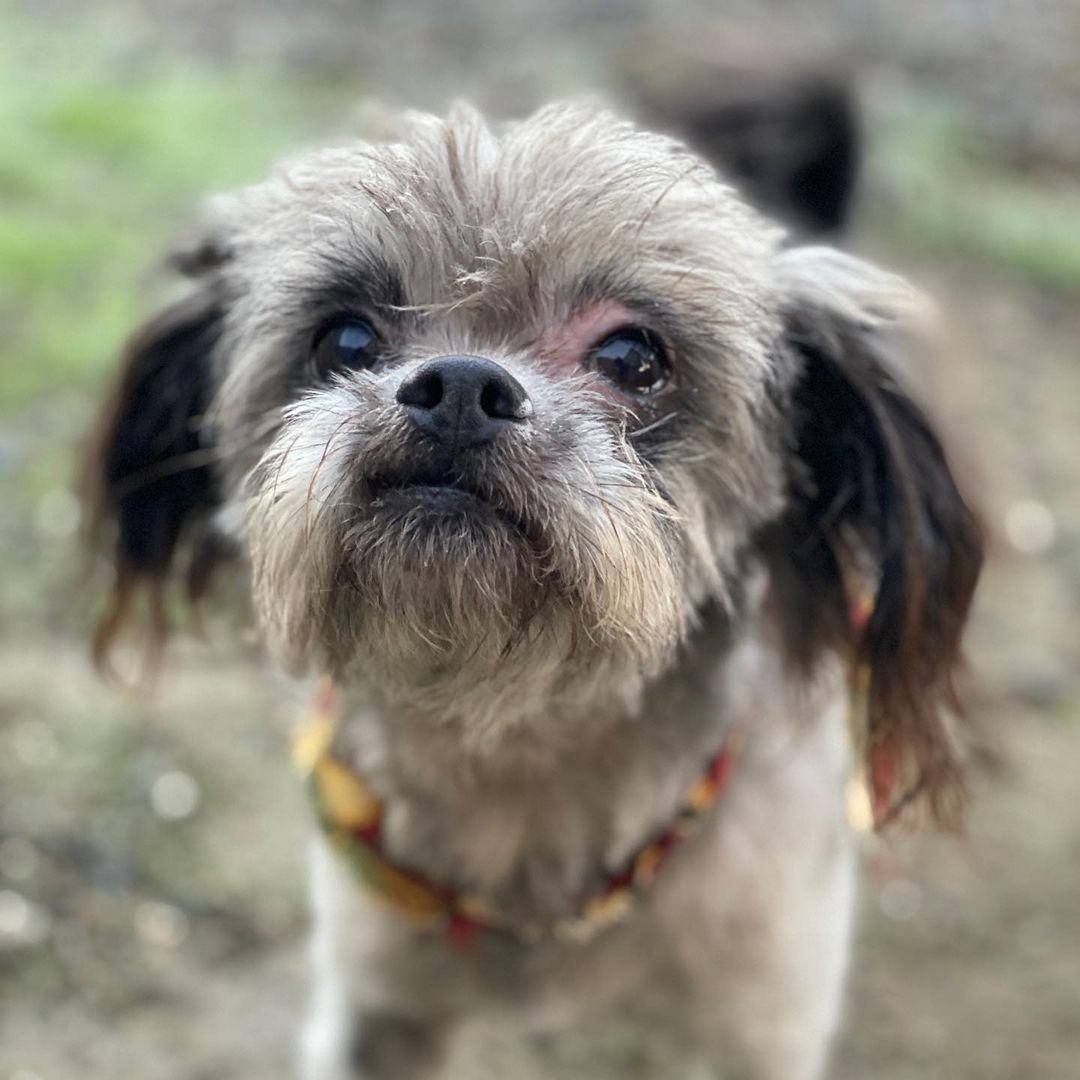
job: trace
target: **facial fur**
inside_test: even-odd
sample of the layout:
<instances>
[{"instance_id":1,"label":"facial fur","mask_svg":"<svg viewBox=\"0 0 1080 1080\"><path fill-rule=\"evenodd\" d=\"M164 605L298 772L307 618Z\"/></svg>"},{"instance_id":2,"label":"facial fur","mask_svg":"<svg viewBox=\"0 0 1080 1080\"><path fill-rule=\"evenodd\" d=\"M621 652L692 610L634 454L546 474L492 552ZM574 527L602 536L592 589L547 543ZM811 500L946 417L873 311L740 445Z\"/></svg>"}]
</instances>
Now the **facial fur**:
<instances>
[{"instance_id":1,"label":"facial fur","mask_svg":"<svg viewBox=\"0 0 1080 1080\"><path fill-rule=\"evenodd\" d=\"M446 124L416 118L402 144L337 150L302 159L222 213L254 218L250 230L232 237L227 289L234 294L220 353L230 355L213 414L214 428L238 440L224 462L230 497L248 503L246 532L261 620L295 667L313 663L345 674L377 671L384 688L460 701L463 687L494 681L520 697L520 681L594 679L598 664L612 681L656 673L683 635L698 603L725 590L723 570L748 532L781 498L777 447L769 445L770 383L776 376L766 296L772 235L698 162L672 144L603 118L563 109L549 111L496 139L475 114L462 111ZM442 355L482 355L505 367L527 390L534 414L491 446L457 455L450 480L474 496L433 501L402 486L439 470L435 452L394 399L400 383L424 361ZM671 344L673 385L651 402L624 397L585 370L589 350L604 339L603 311L612 305ZM374 369L332 377L326 385L304 384L305 352L320 323L339 303L379 325L383 353ZM267 416L277 413L281 426L264 434Z\"/></svg>"},{"instance_id":2,"label":"facial fur","mask_svg":"<svg viewBox=\"0 0 1080 1080\"><path fill-rule=\"evenodd\" d=\"M782 233L749 210L709 166L675 143L586 107L553 106L496 134L471 110L407 118L399 143L345 145L289 161L267 182L212 202L198 239L176 258L193 280L192 294L135 345L104 424L96 477L99 523L117 525L118 599L110 632L139 586L171 577L182 551L201 551L223 528L251 560L256 611L273 647L293 669L329 670L343 683L374 683L381 699L486 733L548 721L567 703L632 711L645 683L673 665L706 606L735 624L747 560L768 565L793 653L864 646L877 665L876 736L910 758L912 773L953 778L938 710L978 567L979 531L953 484L934 434L902 391L892 354L902 355L912 294L899 279L825 249L784 249ZM434 359L474 357L495 363L525 392L532 409L483 446L440 446L414 422L398 395ZM645 396L626 393L595 370L595 348L626 326L649 334L671 366L667 385ZM843 618L845 573L858 555L879 574L901 568L866 644L851 640ZM313 373L312 346L326 326L348 317L366 320L377 336L371 360L358 369ZM188 387L192 409L163 405L147 386ZM130 419L132 403L150 397L157 407L137 431ZM160 463L202 452L197 474ZM930 627L938 654L903 636ZM833 432L850 452L821 455ZM917 680L934 703L911 700Z\"/></svg>"}]
</instances>

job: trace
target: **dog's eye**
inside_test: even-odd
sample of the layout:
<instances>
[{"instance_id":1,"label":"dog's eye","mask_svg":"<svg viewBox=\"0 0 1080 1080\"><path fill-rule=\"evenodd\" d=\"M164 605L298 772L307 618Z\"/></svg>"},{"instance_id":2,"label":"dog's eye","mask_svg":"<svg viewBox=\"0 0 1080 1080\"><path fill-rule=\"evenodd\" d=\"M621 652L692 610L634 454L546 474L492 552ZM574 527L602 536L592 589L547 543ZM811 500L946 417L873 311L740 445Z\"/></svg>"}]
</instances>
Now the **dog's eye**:
<instances>
[{"instance_id":1,"label":"dog's eye","mask_svg":"<svg viewBox=\"0 0 1080 1080\"><path fill-rule=\"evenodd\" d=\"M639 395L650 395L659 392L666 384L670 376L670 366L662 344L651 332L641 328L628 328L615 332L594 349L587 359L586 366L602 375L625 391Z\"/></svg>"},{"instance_id":2,"label":"dog's eye","mask_svg":"<svg viewBox=\"0 0 1080 1080\"><path fill-rule=\"evenodd\" d=\"M312 364L318 376L324 378L336 371L353 370L369 367L375 361L377 338L375 332L367 322L357 317L338 321L323 329L316 337L312 354Z\"/></svg>"}]
</instances>

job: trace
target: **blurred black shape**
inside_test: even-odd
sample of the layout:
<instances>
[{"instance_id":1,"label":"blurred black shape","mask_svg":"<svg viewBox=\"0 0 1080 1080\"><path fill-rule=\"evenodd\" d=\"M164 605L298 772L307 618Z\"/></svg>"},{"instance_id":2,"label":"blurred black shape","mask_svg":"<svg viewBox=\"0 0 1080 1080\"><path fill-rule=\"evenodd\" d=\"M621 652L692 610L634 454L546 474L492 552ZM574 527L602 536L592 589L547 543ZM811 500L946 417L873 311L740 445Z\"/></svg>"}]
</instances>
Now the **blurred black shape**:
<instances>
[{"instance_id":1,"label":"blurred black shape","mask_svg":"<svg viewBox=\"0 0 1080 1080\"><path fill-rule=\"evenodd\" d=\"M861 139L858 104L853 90L844 77L821 71L692 64L683 76L657 85L640 80L628 88L642 121L685 140L726 175L755 207L787 225L803 237L834 236L844 230L850 216L859 170Z\"/></svg>"}]
</instances>

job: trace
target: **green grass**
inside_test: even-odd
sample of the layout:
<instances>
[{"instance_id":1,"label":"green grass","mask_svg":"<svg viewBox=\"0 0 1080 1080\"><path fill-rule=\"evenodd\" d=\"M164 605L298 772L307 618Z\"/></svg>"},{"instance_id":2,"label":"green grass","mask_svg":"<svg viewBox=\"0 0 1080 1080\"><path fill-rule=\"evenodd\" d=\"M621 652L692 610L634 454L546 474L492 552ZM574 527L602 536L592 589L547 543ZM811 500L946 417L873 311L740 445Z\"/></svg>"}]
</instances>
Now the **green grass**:
<instances>
[{"instance_id":1,"label":"green grass","mask_svg":"<svg viewBox=\"0 0 1080 1080\"><path fill-rule=\"evenodd\" d=\"M62 34L7 17L0 19L0 335L0 418L57 389L89 391L110 367L120 341L146 306L146 273L207 192L258 179L273 158L318 128L322 117L343 115L348 93L294 74L250 68L217 69L160 57L128 54L87 34Z\"/></svg>"},{"instance_id":2,"label":"green grass","mask_svg":"<svg viewBox=\"0 0 1080 1080\"><path fill-rule=\"evenodd\" d=\"M893 194L889 204L879 207L873 223L892 242L926 249L952 252L970 260L1018 273L1040 284L1072 290L1080 287L1080 189L1073 183L1023 173L1000 164L953 110L938 102L915 99L892 110L875 134L877 166L882 186Z\"/></svg>"},{"instance_id":3,"label":"green grass","mask_svg":"<svg viewBox=\"0 0 1080 1080\"><path fill-rule=\"evenodd\" d=\"M0 551L0 608L9 624L55 625L68 616L68 599L80 571L70 538L42 527L42 502L69 484L77 458L76 449L128 333L149 312L164 286L154 271L172 239L181 234L206 194L260 179L271 162L282 153L339 124L360 87L347 87L297 72L247 65L218 67L148 52L86 26L61 28L0 11Z\"/></svg>"}]
</instances>

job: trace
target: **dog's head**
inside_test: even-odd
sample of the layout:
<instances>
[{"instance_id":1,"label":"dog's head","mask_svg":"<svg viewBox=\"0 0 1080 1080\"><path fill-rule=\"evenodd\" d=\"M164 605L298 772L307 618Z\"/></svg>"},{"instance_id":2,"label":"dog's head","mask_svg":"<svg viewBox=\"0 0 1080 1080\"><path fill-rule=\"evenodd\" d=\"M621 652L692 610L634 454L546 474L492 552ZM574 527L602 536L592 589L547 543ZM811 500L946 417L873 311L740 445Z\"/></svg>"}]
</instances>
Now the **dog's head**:
<instances>
[{"instance_id":1,"label":"dog's head","mask_svg":"<svg viewBox=\"0 0 1080 1080\"><path fill-rule=\"evenodd\" d=\"M94 456L99 523L114 530L118 586L109 635L140 590L157 597L186 561L196 586L224 537L248 554L257 609L271 643L293 668L322 667L345 681L376 673L382 693L445 713L481 709L488 724L566 695L633 694L669 664L705 606L738 617L741 578L752 561L769 565L790 645L803 659L845 644L871 661L873 738L893 744L936 784L952 767L938 712L978 569L979 536L925 416L901 388L898 369L914 301L904 282L830 249L792 249L702 162L672 141L638 131L602 112L553 106L495 136L472 111L411 119L400 143L349 145L290 161L268 182L214 202L202 236L175 260L194 281L190 292L134 338ZM880 582L874 620L857 639L846 617L851 572L858 566Z\"/></svg>"}]
</instances>

